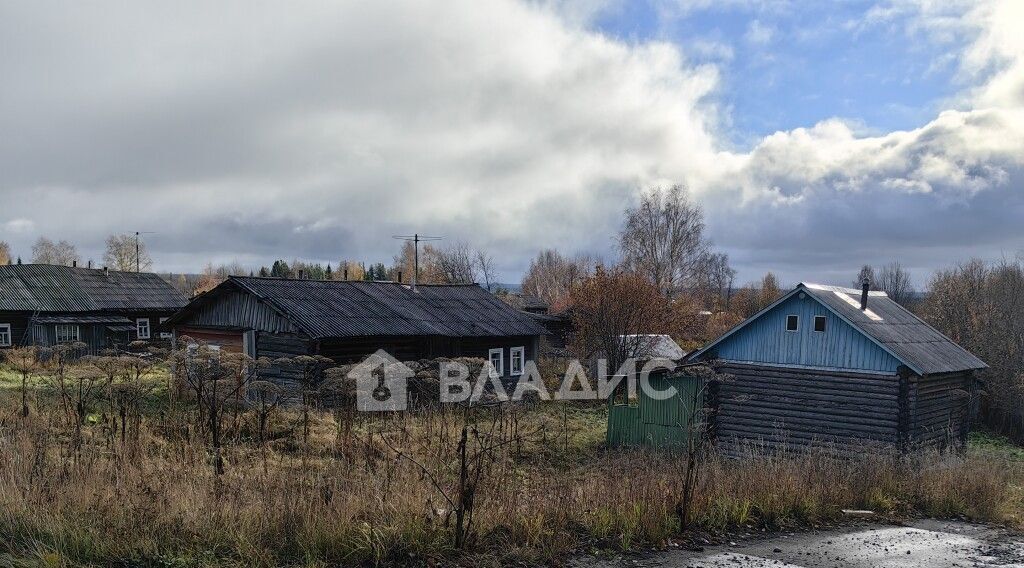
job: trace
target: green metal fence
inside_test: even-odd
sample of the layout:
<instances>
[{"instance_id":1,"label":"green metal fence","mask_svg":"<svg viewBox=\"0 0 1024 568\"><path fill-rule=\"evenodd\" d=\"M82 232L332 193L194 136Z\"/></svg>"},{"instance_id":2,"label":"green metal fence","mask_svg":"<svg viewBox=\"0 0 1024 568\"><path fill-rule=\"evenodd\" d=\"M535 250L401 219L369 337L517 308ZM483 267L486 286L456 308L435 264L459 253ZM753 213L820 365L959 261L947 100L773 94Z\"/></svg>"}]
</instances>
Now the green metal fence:
<instances>
[{"instance_id":1,"label":"green metal fence","mask_svg":"<svg viewBox=\"0 0 1024 568\"><path fill-rule=\"evenodd\" d=\"M607 442L610 447L633 446L643 446L659 448L685 447L693 429L691 423L695 419L700 421L704 402L703 382L701 378L682 374L662 374L649 376L650 390L656 393L674 388L675 392L668 398L654 397L637 384L636 398L629 399L625 396L612 396L609 401ZM627 384L624 380L617 389L627 389Z\"/></svg>"}]
</instances>

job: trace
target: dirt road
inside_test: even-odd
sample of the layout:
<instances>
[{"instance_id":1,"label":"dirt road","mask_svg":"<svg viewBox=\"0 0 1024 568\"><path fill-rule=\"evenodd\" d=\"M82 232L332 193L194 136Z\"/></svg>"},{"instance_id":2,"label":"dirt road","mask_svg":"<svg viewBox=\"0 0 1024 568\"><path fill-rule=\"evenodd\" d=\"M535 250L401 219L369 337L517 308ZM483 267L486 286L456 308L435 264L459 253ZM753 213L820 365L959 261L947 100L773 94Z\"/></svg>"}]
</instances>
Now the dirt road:
<instances>
[{"instance_id":1,"label":"dirt road","mask_svg":"<svg viewBox=\"0 0 1024 568\"><path fill-rule=\"evenodd\" d=\"M737 541L721 546L709 547L702 552L672 550L634 557L622 557L609 560L577 559L576 566L618 567L631 566L678 568L907 568L1024 567L1024 536L1001 529L959 522L919 521L906 526L884 526L858 527L825 532L787 534L759 540Z\"/></svg>"}]
</instances>

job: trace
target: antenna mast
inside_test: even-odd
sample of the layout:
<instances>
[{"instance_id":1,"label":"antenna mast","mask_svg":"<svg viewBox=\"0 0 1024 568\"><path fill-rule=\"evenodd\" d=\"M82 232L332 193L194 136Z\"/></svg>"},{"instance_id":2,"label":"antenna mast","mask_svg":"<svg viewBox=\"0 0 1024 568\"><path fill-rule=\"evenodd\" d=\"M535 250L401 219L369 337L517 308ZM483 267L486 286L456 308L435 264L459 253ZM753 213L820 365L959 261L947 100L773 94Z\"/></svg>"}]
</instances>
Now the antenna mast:
<instances>
[{"instance_id":1,"label":"antenna mast","mask_svg":"<svg viewBox=\"0 0 1024 568\"><path fill-rule=\"evenodd\" d=\"M147 231L136 231L134 237L135 235L136 268L136 272L139 273L140 271L140 234L155 234L155 232Z\"/></svg>"},{"instance_id":2,"label":"antenna mast","mask_svg":"<svg viewBox=\"0 0 1024 568\"><path fill-rule=\"evenodd\" d=\"M410 241L414 243L414 268L411 280L411 289L415 291L418 278L419 267L418 256L418 246L420 242L441 240L445 237L419 235L418 233L413 235L395 235L393 238L409 242Z\"/></svg>"}]
</instances>

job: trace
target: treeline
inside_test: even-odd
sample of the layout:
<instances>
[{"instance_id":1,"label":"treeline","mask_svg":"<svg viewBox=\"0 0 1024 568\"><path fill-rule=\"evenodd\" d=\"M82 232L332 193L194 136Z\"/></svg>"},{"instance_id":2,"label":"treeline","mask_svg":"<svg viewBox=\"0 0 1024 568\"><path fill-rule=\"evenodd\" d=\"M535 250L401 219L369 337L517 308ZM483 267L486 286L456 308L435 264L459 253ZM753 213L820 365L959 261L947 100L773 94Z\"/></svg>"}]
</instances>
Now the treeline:
<instances>
[{"instance_id":1,"label":"treeline","mask_svg":"<svg viewBox=\"0 0 1024 568\"><path fill-rule=\"evenodd\" d=\"M310 262L294 259L290 263L282 259L276 260L269 266L261 266L257 269L247 268L238 263L216 265L208 264L199 279L191 281L183 275L173 278L171 282L187 294L192 295L210 290L230 276L251 276L310 279L315 280L386 281L411 283L416 264L415 243L405 241L388 266L384 262L368 263L360 260L342 259L337 264ZM423 284L466 284L477 283L489 290L494 290L496 273L493 257L487 252L463 242L459 241L447 245L420 244L417 282Z\"/></svg>"}]
</instances>

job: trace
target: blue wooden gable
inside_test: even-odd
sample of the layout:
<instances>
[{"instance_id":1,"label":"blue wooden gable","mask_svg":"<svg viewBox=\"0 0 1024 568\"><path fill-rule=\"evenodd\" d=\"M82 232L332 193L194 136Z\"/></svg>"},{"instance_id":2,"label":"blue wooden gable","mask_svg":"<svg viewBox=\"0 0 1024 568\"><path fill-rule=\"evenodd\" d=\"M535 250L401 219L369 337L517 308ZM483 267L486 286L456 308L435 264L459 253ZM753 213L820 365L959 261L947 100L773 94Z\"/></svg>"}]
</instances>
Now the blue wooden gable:
<instances>
[{"instance_id":1,"label":"blue wooden gable","mask_svg":"<svg viewBox=\"0 0 1024 568\"><path fill-rule=\"evenodd\" d=\"M799 291L721 340L708 351L707 355L730 361L842 370L895 373L901 362L857 329L842 319L809 294ZM814 332L814 316L826 316L825 332ZM787 331L786 322L789 315L798 315L798 331Z\"/></svg>"}]
</instances>

